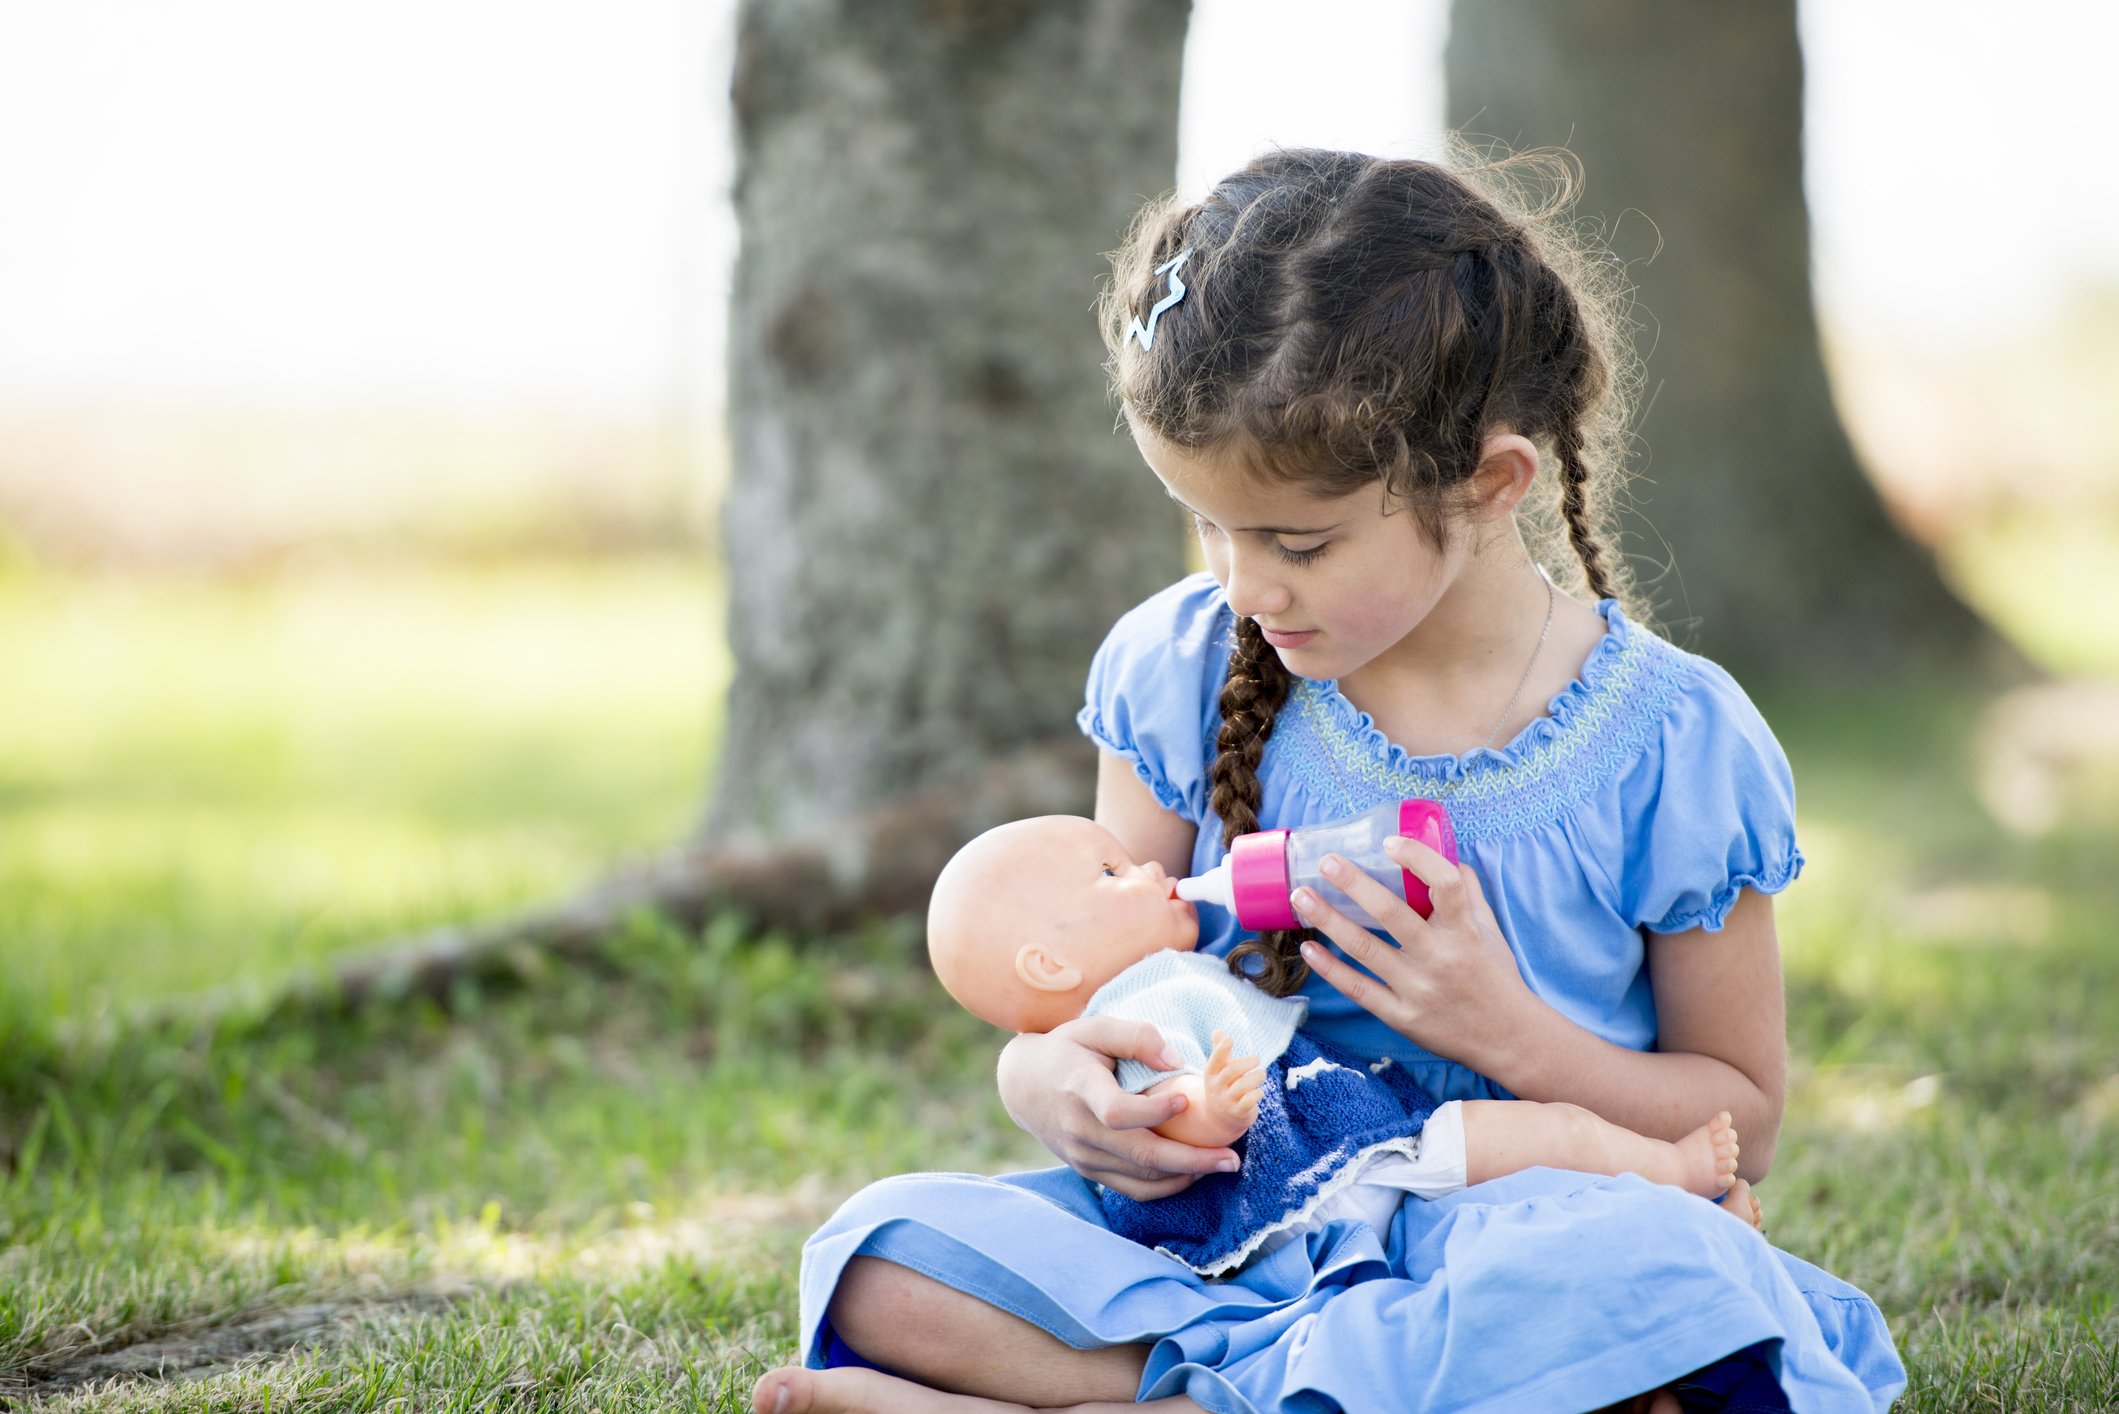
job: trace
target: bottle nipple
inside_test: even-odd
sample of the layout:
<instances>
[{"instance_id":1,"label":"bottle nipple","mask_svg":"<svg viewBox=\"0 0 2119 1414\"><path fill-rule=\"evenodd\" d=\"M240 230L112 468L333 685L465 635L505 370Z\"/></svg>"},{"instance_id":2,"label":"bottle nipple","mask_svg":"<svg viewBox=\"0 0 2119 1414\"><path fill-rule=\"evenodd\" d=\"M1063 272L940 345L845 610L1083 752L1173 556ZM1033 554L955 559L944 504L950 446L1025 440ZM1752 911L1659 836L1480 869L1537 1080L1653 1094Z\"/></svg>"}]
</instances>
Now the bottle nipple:
<instances>
[{"instance_id":1,"label":"bottle nipple","mask_svg":"<svg viewBox=\"0 0 2119 1414\"><path fill-rule=\"evenodd\" d=\"M1175 897L1190 902L1208 902L1225 909L1234 908L1229 866L1225 862L1204 874L1177 880Z\"/></svg>"}]
</instances>

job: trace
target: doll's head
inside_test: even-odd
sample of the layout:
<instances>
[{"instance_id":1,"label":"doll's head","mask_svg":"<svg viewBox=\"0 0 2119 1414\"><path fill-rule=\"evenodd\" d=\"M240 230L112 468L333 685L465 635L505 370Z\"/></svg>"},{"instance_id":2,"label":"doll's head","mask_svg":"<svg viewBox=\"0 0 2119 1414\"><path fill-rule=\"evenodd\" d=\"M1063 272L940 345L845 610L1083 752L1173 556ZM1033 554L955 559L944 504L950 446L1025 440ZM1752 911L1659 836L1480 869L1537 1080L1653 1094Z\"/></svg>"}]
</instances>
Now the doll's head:
<instances>
[{"instance_id":1,"label":"doll's head","mask_svg":"<svg viewBox=\"0 0 2119 1414\"><path fill-rule=\"evenodd\" d=\"M1192 950L1199 930L1192 904L1175 898L1175 882L1157 862L1136 862L1109 830L1084 817L1046 816L1002 825L972 840L944 867L932 894L927 930L930 955L937 975L951 995L971 1012L994 1024L1019 1032L1043 1032L1080 1015L1093 993L1128 966L1162 949Z\"/></svg>"}]
</instances>

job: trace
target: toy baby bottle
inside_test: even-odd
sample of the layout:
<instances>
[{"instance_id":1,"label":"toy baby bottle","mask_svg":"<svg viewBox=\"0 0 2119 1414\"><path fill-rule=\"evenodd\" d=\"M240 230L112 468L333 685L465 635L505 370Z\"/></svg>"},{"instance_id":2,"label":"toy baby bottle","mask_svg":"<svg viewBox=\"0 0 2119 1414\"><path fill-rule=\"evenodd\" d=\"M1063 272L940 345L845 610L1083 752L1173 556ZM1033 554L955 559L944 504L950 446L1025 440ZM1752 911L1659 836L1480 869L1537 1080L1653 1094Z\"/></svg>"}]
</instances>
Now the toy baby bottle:
<instances>
[{"instance_id":1,"label":"toy baby bottle","mask_svg":"<svg viewBox=\"0 0 2119 1414\"><path fill-rule=\"evenodd\" d=\"M1387 858L1382 843L1393 834L1425 843L1455 864L1458 858L1453 827L1446 810L1436 801L1414 799L1383 805L1349 818L1311 826L1255 832L1239 836L1221 863L1204 874L1178 881L1177 897L1233 910L1240 925L1255 932L1303 927L1290 899L1294 890L1308 885L1346 917L1364 926L1379 927L1378 921L1323 876L1319 865L1328 854L1336 854L1404 899L1423 917L1433 908L1425 883Z\"/></svg>"}]
</instances>

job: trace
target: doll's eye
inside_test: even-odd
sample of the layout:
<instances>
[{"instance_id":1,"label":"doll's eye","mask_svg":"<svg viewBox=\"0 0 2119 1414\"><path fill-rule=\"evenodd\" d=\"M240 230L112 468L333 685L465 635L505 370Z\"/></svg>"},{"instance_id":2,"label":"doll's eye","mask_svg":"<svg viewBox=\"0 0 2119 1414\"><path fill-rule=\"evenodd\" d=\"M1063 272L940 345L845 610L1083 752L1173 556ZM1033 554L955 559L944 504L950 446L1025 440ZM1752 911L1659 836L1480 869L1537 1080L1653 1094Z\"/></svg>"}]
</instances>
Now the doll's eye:
<instances>
[{"instance_id":1,"label":"doll's eye","mask_svg":"<svg viewBox=\"0 0 2119 1414\"><path fill-rule=\"evenodd\" d=\"M1102 868L1102 872L1105 877L1116 877L1116 868L1106 863Z\"/></svg>"}]
</instances>

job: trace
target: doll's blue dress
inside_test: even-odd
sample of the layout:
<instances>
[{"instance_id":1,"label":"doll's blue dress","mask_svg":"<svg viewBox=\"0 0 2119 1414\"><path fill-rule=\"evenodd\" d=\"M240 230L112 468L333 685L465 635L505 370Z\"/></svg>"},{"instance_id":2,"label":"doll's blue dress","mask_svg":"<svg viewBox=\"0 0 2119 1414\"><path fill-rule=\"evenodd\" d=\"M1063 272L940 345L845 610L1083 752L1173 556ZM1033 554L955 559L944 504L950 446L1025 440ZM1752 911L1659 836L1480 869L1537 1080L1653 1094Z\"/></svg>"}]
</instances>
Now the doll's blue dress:
<instances>
[{"instance_id":1,"label":"doll's blue dress","mask_svg":"<svg viewBox=\"0 0 2119 1414\"><path fill-rule=\"evenodd\" d=\"M1139 1398L1186 1394L1208 1411L1589 1410L1690 1376L1735 1395L1728 1407L1829 1411L1887 1409L1906 1379L1881 1313L1861 1291L1783 1251L1703 1199L1642 1180L1536 1168L1437 1199L1406 1201L1383 1234L1362 1223L1331 1223L1215 1282L1110 1230L1093 1185L1063 1167L1016 1175L908 1174L858 1192L805 1245L801 1282L801 1351L811 1366L854 1361L825 1318L840 1273L854 1255L879 1256L949 1284L1080 1347L1149 1342ZM1607 631L1572 684L1505 749L1418 758L1395 746L1329 682L1297 681L1260 762L1261 821L1276 827L1321 822L1406 796L1442 800L1528 985L1577 1024L1616 1044L1646 1050L1657 1036L1642 932L1718 931L1743 887L1773 894L1797 876L1792 780L1779 745L1740 688L1718 667L1634 625L1606 600ZM1216 584L1196 574L1155 595L1119 620L1093 662L1081 726L1098 745L1128 760L1162 805L1200 824L1192 871L1218 863L1221 831L1204 786L1235 622ZM1513 1097L1479 1075L1414 1046L1313 976L1305 1030L1359 1056L1393 1060L1439 1100ZM1203 907L1201 951L1224 954L1239 937L1231 918Z\"/></svg>"},{"instance_id":2,"label":"doll's blue dress","mask_svg":"<svg viewBox=\"0 0 2119 1414\"><path fill-rule=\"evenodd\" d=\"M1305 999L1276 997L1230 971L1224 958L1165 949L1132 964L1095 992L1081 1015L1119 1017L1152 1023L1184 1064L1162 1073L1132 1059L1119 1060L1116 1079L1127 1092L1143 1091L1167 1076L1206 1073L1216 1033L1229 1037L1232 1056L1257 1060L1265 1073L1252 1125L1233 1145L1243 1161L1236 1174L1209 1174L1176 1195L1141 1202L1107 1187L1098 1192L1106 1221L1114 1231L1170 1255L1204 1277L1224 1277L1255 1257L1338 1218L1387 1226L1404 1193L1454 1191L1464 1186L1462 1121L1438 1158L1425 1154L1426 1123L1439 1107L1433 1097L1399 1067L1365 1059L1297 1030L1308 1008Z\"/></svg>"}]
</instances>

